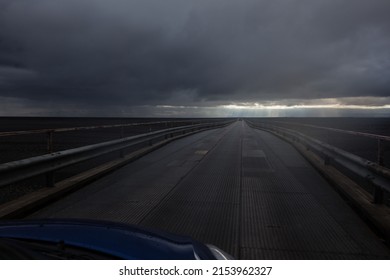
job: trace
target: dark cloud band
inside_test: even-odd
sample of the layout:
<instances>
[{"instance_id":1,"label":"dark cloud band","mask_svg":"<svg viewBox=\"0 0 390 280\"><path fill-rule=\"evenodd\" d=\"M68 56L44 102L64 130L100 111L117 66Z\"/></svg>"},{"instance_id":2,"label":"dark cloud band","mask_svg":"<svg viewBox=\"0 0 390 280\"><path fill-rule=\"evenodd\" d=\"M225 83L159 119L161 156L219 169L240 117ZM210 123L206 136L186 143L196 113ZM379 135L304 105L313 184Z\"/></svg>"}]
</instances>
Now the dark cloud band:
<instances>
[{"instance_id":1,"label":"dark cloud band","mask_svg":"<svg viewBox=\"0 0 390 280\"><path fill-rule=\"evenodd\" d=\"M213 1L199 0L147 0L115 0L111 1L95 0L65 0L9 1L1 0L0 9L0 96L4 98L20 98L27 107L29 102L35 106L49 102L73 106L100 108L107 106L177 105L206 104L204 106L245 102L264 102L290 100L318 100L322 98L368 97L378 97L376 102L386 99L390 94L390 21L386 11L390 11L390 2L386 0L333 0L299 1L217 0Z\"/></svg>"}]
</instances>

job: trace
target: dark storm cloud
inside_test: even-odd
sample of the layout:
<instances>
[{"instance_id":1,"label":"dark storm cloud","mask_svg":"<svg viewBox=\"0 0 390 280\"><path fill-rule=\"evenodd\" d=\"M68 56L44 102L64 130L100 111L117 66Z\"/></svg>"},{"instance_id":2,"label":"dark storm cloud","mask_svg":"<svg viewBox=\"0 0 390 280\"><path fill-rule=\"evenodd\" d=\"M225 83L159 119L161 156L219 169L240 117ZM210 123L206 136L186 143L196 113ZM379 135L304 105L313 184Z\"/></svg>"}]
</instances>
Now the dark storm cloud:
<instances>
[{"instance_id":1,"label":"dark storm cloud","mask_svg":"<svg viewBox=\"0 0 390 280\"><path fill-rule=\"evenodd\" d=\"M34 1L22 0L7 1L0 0L0 97L21 99L26 104L62 104L66 106L93 106L97 108L104 106L170 104L226 104L232 102L259 102L285 99L294 100L345 97L385 97L390 95L390 2L386 0L274 0L270 1L250 0L164 0L38 0Z\"/></svg>"}]
</instances>

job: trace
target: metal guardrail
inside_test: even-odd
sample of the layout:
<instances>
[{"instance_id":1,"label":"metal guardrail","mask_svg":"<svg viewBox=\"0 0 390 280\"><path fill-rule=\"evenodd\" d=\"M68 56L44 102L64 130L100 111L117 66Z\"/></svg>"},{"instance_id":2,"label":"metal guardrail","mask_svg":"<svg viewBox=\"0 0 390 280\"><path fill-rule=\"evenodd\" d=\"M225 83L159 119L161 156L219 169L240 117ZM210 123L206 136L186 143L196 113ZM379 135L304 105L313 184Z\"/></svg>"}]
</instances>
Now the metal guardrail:
<instances>
[{"instance_id":1,"label":"metal guardrail","mask_svg":"<svg viewBox=\"0 0 390 280\"><path fill-rule=\"evenodd\" d=\"M374 188L373 199L373 203L383 203L384 192L390 192L390 170L378 164L362 158L308 136L293 130L272 125L268 123L256 123L246 120L249 126L256 128L273 132L287 139L292 142L299 143L306 147L306 149L313 152L323 159L324 164L331 165L343 172L346 175L357 182L358 184Z\"/></svg>"},{"instance_id":2,"label":"metal guardrail","mask_svg":"<svg viewBox=\"0 0 390 280\"><path fill-rule=\"evenodd\" d=\"M126 148L137 145L142 144L152 145L154 141L166 139L182 134L225 126L233 121L224 121L222 122L217 122L200 124L177 127L157 131L129 137L86 146L62 151L11 162L0 164L0 187L14 183L39 175L46 174L47 178L47 186L54 186L53 172L59 169L69 166L116 151L123 151ZM121 152L121 157L125 156Z\"/></svg>"},{"instance_id":3,"label":"metal guardrail","mask_svg":"<svg viewBox=\"0 0 390 280\"><path fill-rule=\"evenodd\" d=\"M318 129L330 131L349 135L360 136L377 140L377 163L382 166L384 166L384 155L385 151L384 146L384 142L390 142L390 136L373 134L371 133L360 132L348 130L339 129L327 127L299 123L289 122L276 121L272 121L272 123L277 123L291 125L297 125L297 126L313 128Z\"/></svg>"},{"instance_id":4,"label":"metal guardrail","mask_svg":"<svg viewBox=\"0 0 390 280\"><path fill-rule=\"evenodd\" d=\"M139 126L143 126L158 125L165 124L166 128L169 125L180 123L188 123L188 121L181 120L179 121L170 121L148 122L134 123L122 124L108 125L90 126L76 127L64 128L44 129L26 130L16 131L12 131L0 132L0 138L2 137L19 136L35 134L46 134L47 144L47 152L52 154L53 150L53 138L55 133L68 132L82 131L87 130L104 129L113 128L121 128L122 139L123 138L124 132L125 127ZM195 120L196 121L192 121L192 125L195 122L200 122Z\"/></svg>"},{"instance_id":5,"label":"metal guardrail","mask_svg":"<svg viewBox=\"0 0 390 280\"><path fill-rule=\"evenodd\" d=\"M32 134L41 134L48 133L76 131L89 130L97 129L112 128L126 127L135 126L156 125L157 124L166 124L168 127L168 124L177 123L186 123L189 121L161 121L159 122L148 122L134 123L124 124L106 125L92 126L76 127L66 128L44 129L26 130L18 131L14 131L0 132L0 137L15 136L25 135ZM193 124L196 121L192 121Z\"/></svg>"},{"instance_id":6,"label":"metal guardrail","mask_svg":"<svg viewBox=\"0 0 390 280\"><path fill-rule=\"evenodd\" d=\"M390 136L380 135L370 133L360 132L348 130L338 129L329 127L319 126L307 124L291 122L272 121L272 123L278 123L290 125L296 125L306 127L321 129L331 131L358 136L361 136L375 139L379 140L390 141Z\"/></svg>"}]
</instances>

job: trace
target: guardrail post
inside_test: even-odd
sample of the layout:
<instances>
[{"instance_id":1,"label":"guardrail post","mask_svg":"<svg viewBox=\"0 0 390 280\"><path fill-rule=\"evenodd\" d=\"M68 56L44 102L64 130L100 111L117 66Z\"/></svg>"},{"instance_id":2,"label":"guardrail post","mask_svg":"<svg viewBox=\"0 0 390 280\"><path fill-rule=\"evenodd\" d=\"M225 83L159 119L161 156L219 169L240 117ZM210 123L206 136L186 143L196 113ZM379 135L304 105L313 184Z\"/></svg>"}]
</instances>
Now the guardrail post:
<instances>
[{"instance_id":1,"label":"guardrail post","mask_svg":"<svg viewBox=\"0 0 390 280\"><path fill-rule=\"evenodd\" d=\"M121 129L121 139L125 138L124 137L124 127L122 124ZM124 158L124 149L121 149L120 152L120 158Z\"/></svg>"},{"instance_id":2,"label":"guardrail post","mask_svg":"<svg viewBox=\"0 0 390 280\"><path fill-rule=\"evenodd\" d=\"M373 203L376 204L381 204L383 203L384 193L383 189L378 186L375 186L374 188Z\"/></svg>"},{"instance_id":3,"label":"guardrail post","mask_svg":"<svg viewBox=\"0 0 390 280\"><path fill-rule=\"evenodd\" d=\"M53 144L53 137L54 131L48 131L47 134L47 151L49 154L53 153L54 149ZM54 187L54 171L53 171L46 173L46 186L49 187Z\"/></svg>"},{"instance_id":4,"label":"guardrail post","mask_svg":"<svg viewBox=\"0 0 390 280\"><path fill-rule=\"evenodd\" d=\"M122 125L121 128L121 138L124 138L124 125Z\"/></svg>"},{"instance_id":5,"label":"guardrail post","mask_svg":"<svg viewBox=\"0 0 390 280\"><path fill-rule=\"evenodd\" d=\"M380 166L384 166L384 145L383 140L379 139L378 140L378 145L377 150L378 148L377 158L377 162Z\"/></svg>"},{"instance_id":6,"label":"guardrail post","mask_svg":"<svg viewBox=\"0 0 390 280\"><path fill-rule=\"evenodd\" d=\"M55 132L51 131L48 131L47 134L47 153L53 153L53 133Z\"/></svg>"},{"instance_id":7,"label":"guardrail post","mask_svg":"<svg viewBox=\"0 0 390 280\"><path fill-rule=\"evenodd\" d=\"M379 186L374 184L373 181L375 178L374 176L370 175L367 178L369 185L373 187L373 203L376 204L382 204L384 199L384 190Z\"/></svg>"},{"instance_id":8,"label":"guardrail post","mask_svg":"<svg viewBox=\"0 0 390 280\"><path fill-rule=\"evenodd\" d=\"M325 155L323 159L323 164L325 165L329 165L330 163L330 157L326 155Z\"/></svg>"}]
</instances>

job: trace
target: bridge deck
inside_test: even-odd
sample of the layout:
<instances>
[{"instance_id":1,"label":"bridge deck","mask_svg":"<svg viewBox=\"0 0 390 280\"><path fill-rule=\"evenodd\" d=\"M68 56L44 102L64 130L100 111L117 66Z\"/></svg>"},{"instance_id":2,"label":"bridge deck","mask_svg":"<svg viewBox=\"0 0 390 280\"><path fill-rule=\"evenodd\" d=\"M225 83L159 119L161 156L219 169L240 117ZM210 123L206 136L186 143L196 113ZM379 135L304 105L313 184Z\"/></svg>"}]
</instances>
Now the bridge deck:
<instances>
[{"instance_id":1,"label":"bridge deck","mask_svg":"<svg viewBox=\"0 0 390 280\"><path fill-rule=\"evenodd\" d=\"M237 122L229 127L200 133L174 142L122 168L34 214L28 218L88 218L109 220L141 225L190 236L202 242L216 245L240 259L378 259L389 258L390 252L329 185L294 148L271 134L249 128L244 122Z\"/></svg>"}]
</instances>

